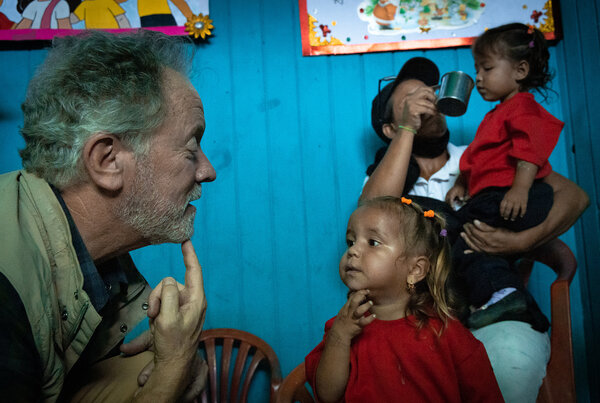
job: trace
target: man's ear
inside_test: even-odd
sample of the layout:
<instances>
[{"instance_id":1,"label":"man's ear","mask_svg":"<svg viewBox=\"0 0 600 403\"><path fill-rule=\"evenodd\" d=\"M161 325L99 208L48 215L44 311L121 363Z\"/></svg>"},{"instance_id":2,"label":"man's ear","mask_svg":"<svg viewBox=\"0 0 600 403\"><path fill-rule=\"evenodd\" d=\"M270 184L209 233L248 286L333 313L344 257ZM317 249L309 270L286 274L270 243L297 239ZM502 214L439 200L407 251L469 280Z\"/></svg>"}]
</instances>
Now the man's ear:
<instances>
[{"instance_id":1,"label":"man's ear","mask_svg":"<svg viewBox=\"0 0 600 403\"><path fill-rule=\"evenodd\" d=\"M87 173L92 182L97 186L102 189L113 192L121 190L124 182L124 171L126 163L126 155L131 154L124 147L119 138L114 135L105 133L98 133L91 136L84 145L83 154L83 163Z\"/></svg>"},{"instance_id":2,"label":"man's ear","mask_svg":"<svg viewBox=\"0 0 600 403\"><path fill-rule=\"evenodd\" d=\"M391 140L392 139L393 139L396 133L394 128L392 124L388 123L384 123L382 127L382 130L385 136Z\"/></svg>"},{"instance_id":3,"label":"man's ear","mask_svg":"<svg viewBox=\"0 0 600 403\"><path fill-rule=\"evenodd\" d=\"M407 279L408 283L416 284L417 283L425 278L429 270L430 264L428 259L424 256L417 256L412 260Z\"/></svg>"},{"instance_id":4,"label":"man's ear","mask_svg":"<svg viewBox=\"0 0 600 403\"><path fill-rule=\"evenodd\" d=\"M517 63L515 70L516 74L516 80L522 80L526 78L528 76L530 69L529 63L525 60L521 60L521 61Z\"/></svg>"}]
</instances>

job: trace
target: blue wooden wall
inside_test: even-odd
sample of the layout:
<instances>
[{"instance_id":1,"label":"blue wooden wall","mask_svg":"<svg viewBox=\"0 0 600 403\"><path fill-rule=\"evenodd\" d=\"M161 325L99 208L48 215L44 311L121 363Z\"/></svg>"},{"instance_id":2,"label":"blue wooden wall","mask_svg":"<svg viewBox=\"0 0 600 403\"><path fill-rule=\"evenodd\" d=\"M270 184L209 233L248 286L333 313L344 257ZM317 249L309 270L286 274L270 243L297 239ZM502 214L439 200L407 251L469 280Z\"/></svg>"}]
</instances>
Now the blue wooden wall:
<instances>
[{"instance_id":1,"label":"blue wooden wall","mask_svg":"<svg viewBox=\"0 0 600 403\"><path fill-rule=\"evenodd\" d=\"M285 376L321 340L324 321L335 315L344 302L346 291L338 276L337 263L343 251L346 220L356 204L368 164L381 143L370 127L370 103L377 90L377 79L396 73L406 59L422 54L434 60L443 71L462 70L474 75L473 61L467 48L338 56L302 57L298 9L296 1L259 1L224 0L211 2L211 15L215 28L208 42L197 46L192 80L204 101L207 125L203 146L217 171L218 180L205 186L198 210L193 241L204 269L205 285L209 304L205 328L234 327L255 333L272 345L280 359ZM598 84L589 82L598 78L598 24L584 26L582 20L598 21L598 11L594 2L589 4L594 13L581 5L563 10L565 39L551 49L551 64L557 74L552 87L558 92L544 106L567 124L551 160L554 169L580 183L592 196L593 206L586 212L585 221L562 237L579 256L580 268L571 288L578 397L583 401L589 400L588 369L600 358L594 342L600 319L589 320L600 313L589 282L599 278L587 269L597 262L598 225L597 182L598 160L592 160L593 151L599 148L590 128L598 128ZM17 150L23 145L18 132L22 119L20 108L28 81L47 50L5 50L0 51L0 173L21 167ZM152 285L168 274L183 281L183 266L178 245L164 245L145 248L133 253L135 260ZM471 140L482 117L493 106L474 93L466 116L448 119L453 142L464 145ZM548 313L550 275L538 269L531 288L544 309ZM573 158L572 146L577 145L578 161ZM593 46L583 45L583 38L591 38ZM590 370L589 379L597 379L597 371Z\"/></svg>"}]
</instances>

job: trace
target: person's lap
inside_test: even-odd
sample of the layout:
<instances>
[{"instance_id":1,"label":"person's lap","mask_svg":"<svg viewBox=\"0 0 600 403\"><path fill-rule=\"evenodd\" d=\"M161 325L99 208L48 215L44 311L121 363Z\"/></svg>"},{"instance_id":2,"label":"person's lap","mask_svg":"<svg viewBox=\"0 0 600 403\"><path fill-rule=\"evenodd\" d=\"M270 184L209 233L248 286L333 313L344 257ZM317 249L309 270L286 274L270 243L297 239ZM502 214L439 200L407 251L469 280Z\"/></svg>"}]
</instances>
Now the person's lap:
<instances>
[{"instance_id":1,"label":"person's lap","mask_svg":"<svg viewBox=\"0 0 600 403\"><path fill-rule=\"evenodd\" d=\"M101 361L90 368L78 377L76 385L72 385L71 390L66 392L65 401L76 402L92 402L96 401L117 402L128 402L133 398L138 388L137 378L142 369L154 359L154 352L146 351L131 357L117 356Z\"/></svg>"},{"instance_id":2,"label":"person's lap","mask_svg":"<svg viewBox=\"0 0 600 403\"><path fill-rule=\"evenodd\" d=\"M546 373L546 368L550 355L550 341L547 333L542 333L535 330L527 323L514 321L502 321L472 331L473 335L483 343L487 352L503 396L506 402L535 402L541 385Z\"/></svg>"}]
</instances>

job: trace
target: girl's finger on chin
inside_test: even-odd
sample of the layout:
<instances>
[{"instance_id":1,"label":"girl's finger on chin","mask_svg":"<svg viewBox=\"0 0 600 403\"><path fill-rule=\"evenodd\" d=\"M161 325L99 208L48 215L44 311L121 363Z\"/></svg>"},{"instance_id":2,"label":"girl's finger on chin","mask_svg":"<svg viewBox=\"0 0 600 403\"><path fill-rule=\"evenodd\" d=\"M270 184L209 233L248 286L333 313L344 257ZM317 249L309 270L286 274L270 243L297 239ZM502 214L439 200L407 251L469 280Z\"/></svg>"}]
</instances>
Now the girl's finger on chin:
<instances>
[{"instance_id":1,"label":"girl's finger on chin","mask_svg":"<svg viewBox=\"0 0 600 403\"><path fill-rule=\"evenodd\" d=\"M376 319L376 315L374 314L370 314L372 315L364 316L358 321L359 326L363 327L369 324L375 320Z\"/></svg>"},{"instance_id":2,"label":"girl's finger on chin","mask_svg":"<svg viewBox=\"0 0 600 403\"><path fill-rule=\"evenodd\" d=\"M357 308L355 312L358 318L362 317L373 305L373 303L371 300L367 300Z\"/></svg>"}]
</instances>

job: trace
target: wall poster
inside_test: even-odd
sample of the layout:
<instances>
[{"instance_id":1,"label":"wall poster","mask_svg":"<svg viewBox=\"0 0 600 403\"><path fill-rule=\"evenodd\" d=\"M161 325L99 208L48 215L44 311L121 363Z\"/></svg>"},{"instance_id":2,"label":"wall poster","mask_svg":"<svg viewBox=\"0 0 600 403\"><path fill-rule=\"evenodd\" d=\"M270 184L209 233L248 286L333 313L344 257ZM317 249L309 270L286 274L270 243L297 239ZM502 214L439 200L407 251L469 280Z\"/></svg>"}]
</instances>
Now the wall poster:
<instances>
[{"instance_id":1,"label":"wall poster","mask_svg":"<svg viewBox=\"0 0 600 403\"><path fill-rule=\"evenodd\" d=\"M383 51L451 47L468 45L486 29L512 22L520 22L534 26L542 31L549 40L560 38L557 31L558 7L557 0L526 0L299 0L302 46L303 56L360 53Z\"/></svg>"},{"instance_id":2,"label":"wall poster","mask_svg":"<svg viewBox=\"0 0 600 403\"><path fill-rule=\"evenodd\" d=\"M209 11L209 0L0 0L0 40L48 40L56 36L65 36L88 29L99 29L115 32L143 28L157 30L170 35L192 35L196 37L210 35L211 21L208 17Z\"/></svg>"}]
</instances>

